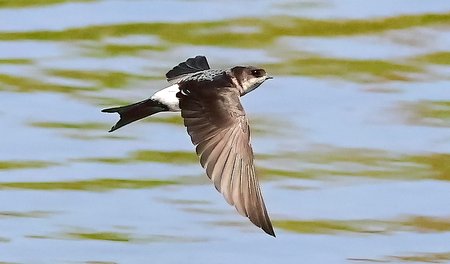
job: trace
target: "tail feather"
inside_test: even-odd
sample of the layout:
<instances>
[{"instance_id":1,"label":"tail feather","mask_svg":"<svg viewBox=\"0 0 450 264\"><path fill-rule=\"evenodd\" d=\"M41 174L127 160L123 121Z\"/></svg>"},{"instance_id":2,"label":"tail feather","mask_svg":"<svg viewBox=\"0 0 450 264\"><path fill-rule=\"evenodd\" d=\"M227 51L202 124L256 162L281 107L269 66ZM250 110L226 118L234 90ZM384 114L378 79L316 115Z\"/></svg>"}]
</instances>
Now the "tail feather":
<instances>
[{"instance_id":1,"label":"tail feather","mask_svg":"<svg viewBox=\"0 0 450 264\"><path fill-rule=\"evenodd\" d=\"M117 129L126 125L130 123L141 119L156 113L164 111L168 111L168 108L164 105L158 102L151 99L146 100L125 106L103 109L102 112L111 113L118 113L120 116L120 120L108 131L111 132L117 130Z\"/></svg>"}]
</instances>

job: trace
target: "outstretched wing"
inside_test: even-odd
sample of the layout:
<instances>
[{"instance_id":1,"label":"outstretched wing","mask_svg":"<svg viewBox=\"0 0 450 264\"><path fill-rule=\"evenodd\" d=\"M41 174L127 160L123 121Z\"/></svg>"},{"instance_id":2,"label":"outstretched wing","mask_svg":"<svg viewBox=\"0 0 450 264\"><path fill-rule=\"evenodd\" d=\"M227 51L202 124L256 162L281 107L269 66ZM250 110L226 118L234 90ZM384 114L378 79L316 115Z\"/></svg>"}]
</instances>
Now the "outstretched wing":
<instances>
[{"instance_id":1,"label":"outstretched wing","mask_svg":"<svg viewBox=\"0 0 450 264\"><path fill-rule=\"evenodd\" d=\"M270 235L275 236L273 228L265 206L255 171L253 153L250 142L250 131L245 112L240 102L238 91L230 87L215 88L203 85L201 82L180 83L180 91L177 95L180 100L181 115L184 119L184 123L199 156L201 165L205 168L208 176L213 182L217 190L222 193L229 204L234 205L239 213L249 218L252 223L261 228Z\"/></svg>"},{"instance_id":2,"label":"outstretched wing","mask_svg":"<svg viewBox=\"0 0 450 264\"><path fill-rule=\"evenodd\" d=\"M167 80L171 83L178 82L176 81L180 79L188 74L194 73L196 72L210 69L209 65L205 56L197 56L194 58L190 58L174 67L173 69L166 73Z\"/></svg>"}]
</instances>

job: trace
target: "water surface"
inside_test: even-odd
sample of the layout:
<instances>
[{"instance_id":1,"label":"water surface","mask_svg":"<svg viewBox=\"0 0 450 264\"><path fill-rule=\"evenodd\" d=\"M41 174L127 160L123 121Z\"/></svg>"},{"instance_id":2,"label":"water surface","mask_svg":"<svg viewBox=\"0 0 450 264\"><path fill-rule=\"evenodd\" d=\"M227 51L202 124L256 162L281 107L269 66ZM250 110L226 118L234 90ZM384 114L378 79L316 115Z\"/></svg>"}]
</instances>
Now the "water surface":
<instances>
[{"instance_id":1,"label":"water surface","mask_svg":"<svg viewBox=\"0 0 450 264\"><path fill-rule=\"evenodd\" d=\"M0 161L0 263L178 263L188 261L194 263L306 263L443 263L450 262L450 78L450 4L446 1L330 1L227 1L88 1L41 0L37 1L0 1L0 119L2 123ZM276 78L242 99L252 125L252 140L264 195L277 235L274 240L236 213L214 189L199 164L180 117L172 114L162 114L111 133L106 133L118 117L101 113L99 109L142 100L167 84L163 77L166 71L183 60L199 54L207 55L211 66L218 68L241 64L261 65Z\"/></svg>"}]
</instances>

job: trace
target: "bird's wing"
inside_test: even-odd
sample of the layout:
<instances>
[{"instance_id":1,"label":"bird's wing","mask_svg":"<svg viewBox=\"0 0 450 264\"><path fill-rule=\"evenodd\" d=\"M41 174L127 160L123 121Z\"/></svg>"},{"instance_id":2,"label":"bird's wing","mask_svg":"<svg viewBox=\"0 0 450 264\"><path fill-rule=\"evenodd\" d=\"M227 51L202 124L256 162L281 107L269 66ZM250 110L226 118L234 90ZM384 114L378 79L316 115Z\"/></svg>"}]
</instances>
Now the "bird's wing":
<instances>
[{"instance_id":1,"label":"bird's wing","mask_svg":"<svg viewBox=\"0 0 450 264\"><path fill-rule=\"evenodd\" d=\"M180 79L189 74L190 74L201 71L210 69L209 65L205 56L197 56L194 58L188 58L186 61L179 64L173 68L173 69L166 73L167 80L171 83L175 83Z\"/></svg>"},{"instance_id":2,"label":"bird's wing","mask_svg":"<svg viewBox=\"0 0 450 264\"><path fill-rule=\"evenodd\" d=\"M229 204L234 205L239 213L249 218L252 223L261 228L270 235L275 236L273 228L265 206L257 178L255 172L253 152L250 142L250 133L248 121L240 101L238 91L230 87L224 87L216 88L203 86L193 81L186 84L180 83L180 91L177 95L180 100L181 115L184 119L184 123L199 156L201 165L205 168L208 176L213 182L217 190L222 193Z\"/></svg>"}]
</instances>

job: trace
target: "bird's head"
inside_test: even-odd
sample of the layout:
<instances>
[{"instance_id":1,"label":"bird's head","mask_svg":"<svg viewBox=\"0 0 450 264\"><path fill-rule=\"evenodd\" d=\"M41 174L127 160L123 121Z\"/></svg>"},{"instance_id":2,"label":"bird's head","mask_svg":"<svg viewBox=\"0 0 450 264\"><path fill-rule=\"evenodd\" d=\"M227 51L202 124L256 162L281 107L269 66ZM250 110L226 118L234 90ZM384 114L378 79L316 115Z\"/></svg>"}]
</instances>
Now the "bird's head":
<instances>
[{"instance_id":1,"label":"bird's head","mask_svg":"<svg viewBox=\"0 0 450 264\"><path fill-rule=\"evenodd\" d=\"M260 86L264 81L268 79L272 79L273 77L267 75L266 71L264 69L251 66L244 67L238 66L231 69L236 79L243 89L242 95L246 94L246 93L250 92Z\"/></svg>"}]
</instances>

